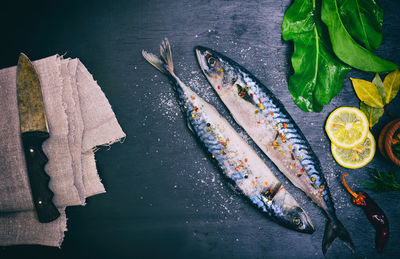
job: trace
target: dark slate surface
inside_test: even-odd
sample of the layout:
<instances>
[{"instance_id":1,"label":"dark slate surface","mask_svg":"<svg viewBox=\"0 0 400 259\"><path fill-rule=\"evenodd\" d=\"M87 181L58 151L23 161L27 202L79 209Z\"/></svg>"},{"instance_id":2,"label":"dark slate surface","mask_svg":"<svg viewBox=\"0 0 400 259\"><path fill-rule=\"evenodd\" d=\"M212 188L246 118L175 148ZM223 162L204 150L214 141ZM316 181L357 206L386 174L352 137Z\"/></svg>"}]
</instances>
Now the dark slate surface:
<instances>
[{"instance_id":1,"label":"dark slate surface","mask_svg":"<svg viewBox=\"0 0 400 259\"><path fill-rule=\"evenodd\" d=\"M232 189L187 128L174 98L173 92L167 79L145 62L140 52L143 48L156 53L161 39L167 35L172 43L176 71L183 81L216 107L225 117L229 115L199 70L193 51L194 45L204 45L224 53L244 66L270 88L285 105L303 131L320 159L334 199L338 215L351 234L357 250L354 255L337 239L327 254L327 258L388 258L397 256L399 249L399 192L371 195L384 210L390 220L391 236L383 254L378 256L374 247L374 231L361 209L352 205L338 178L343 172L349 172L348 182L355 190L361 186L359 182L367 179L367 169L346 170L335 163L330 152L330 144L323 130L325 119L330 112L340 106L358 106L358 101L350 83L349 76L372 80L373 75L354 70L346 77L343 89L321 113L304 113L294 104L288 92L287 81L291 72L290 55L292 46L281 39L281 23L283 14L292 1L236 1L161 1L71 1L60 3L53 1L4 4L0 10L1 33L0 68L16 65L19 52L23 51L33 60L58 53L80 58L105 92L127 136L125 143L113 145L111 149L103 148L96 153L97 166L108 193L89 198L85 207L71 207L67 209L68 229L61 249L38 246L19 246L0 248L0 258L16 258L30 256L34 258L280 258L322 258L321 245L325 221L321 210L290 184L286 183L287 188L307 211L316 227L315 233L311 235L294 232L271 222ZM400 64L400 30L399 1L380 0L384 15L384 40L377 54ZM387 171L393 167L377 153L370 165ZM390 118L386 114L373 130L375 137ZM397 97L390 106L394 116L398 115L400 101ZM282 181L287 182L272 164L263 156L267 163Z\"/></svg>"}]
</instances>

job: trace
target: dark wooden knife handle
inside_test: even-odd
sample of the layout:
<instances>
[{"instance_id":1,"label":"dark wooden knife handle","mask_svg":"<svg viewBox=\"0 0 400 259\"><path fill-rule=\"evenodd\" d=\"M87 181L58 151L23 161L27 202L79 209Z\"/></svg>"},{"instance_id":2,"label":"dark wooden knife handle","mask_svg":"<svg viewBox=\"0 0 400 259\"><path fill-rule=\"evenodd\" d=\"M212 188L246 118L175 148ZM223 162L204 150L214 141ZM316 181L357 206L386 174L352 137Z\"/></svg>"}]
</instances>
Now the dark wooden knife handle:
<instances>
[{"instance_id":1,"label":"dark wooden knife handle","mask_svg":"<svg viewBox=\"0 0 400 259\"><path fill-rule=\"evenodd\" d=\"M36 131L34 132L30 132L22 133L22 139L30 184L34 203L38 218L41 223L47 223L52 221L59 217L60 213L52 201L53 193L48 186L50 178L45 171L44 167L48 160L42 149L42 143L49 138L49 133Z\"/></svg>"}]
</instances>

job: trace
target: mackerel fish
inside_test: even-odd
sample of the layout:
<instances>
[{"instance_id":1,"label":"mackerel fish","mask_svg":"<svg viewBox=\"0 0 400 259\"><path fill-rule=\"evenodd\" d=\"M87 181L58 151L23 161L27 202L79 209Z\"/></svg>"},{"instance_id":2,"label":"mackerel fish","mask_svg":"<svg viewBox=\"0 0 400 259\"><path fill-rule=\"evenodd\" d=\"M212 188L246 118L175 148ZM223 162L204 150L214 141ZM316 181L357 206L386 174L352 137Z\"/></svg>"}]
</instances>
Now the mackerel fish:
<instances>
[{"instance_id":1,"label":"mackerel fish","mask_svg":"<svg viewBox=\"0 0 400 259\"><path fill-rule=\"evenodd\" d=\"M244 68L229 58L209 48L198 46L195 50L199 65L205 76L228 109L235 120L288 179L297 187L306 193L325 213L328 219L322 243L322 248L324 255L335 238L339 237L353 252L353 243L349 234L337 217L328 186L321 169L320 163L300 129L281 103L266 86Z\"/></svg>"},{"instance_id":2,"label":"mackerel fish","mask_svg":"<svg viewBox=\"0 0 400 259\"><path fill-rule=\"evenodd\" d=\"M232 180L233 184L263 212L273 220L282 225L300 232L312 233L314 230L313 226L308 216L281 183L273 174L264 162L219 113L214 107L206 102L188 87L175 75L174 70L170 45L167 39L164 39L160 47L161 51L161 58L154 55L143 50L142 53L146 60L159 70L167 75L173 83L174 89L177 93L177 97L179 105L185 116L189 127L208 151L212 157L217 161L219 166L226 177Z\"/></svg>"}]
</instances>

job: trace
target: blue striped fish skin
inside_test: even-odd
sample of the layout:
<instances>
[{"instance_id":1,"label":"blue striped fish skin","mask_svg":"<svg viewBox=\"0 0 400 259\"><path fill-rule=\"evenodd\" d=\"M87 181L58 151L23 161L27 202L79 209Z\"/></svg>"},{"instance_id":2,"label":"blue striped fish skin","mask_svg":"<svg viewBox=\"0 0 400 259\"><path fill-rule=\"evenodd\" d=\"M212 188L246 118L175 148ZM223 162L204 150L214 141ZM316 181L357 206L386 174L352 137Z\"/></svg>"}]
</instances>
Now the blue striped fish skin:
<instances>
[{"instance_id":1,"label":"blue striped fish skin","mask_svg":"<svg viewBox=\"0 0 400 259\"><path fill-rule=\"evenodd\" d=\"M290 194L273 174L264 162L230 125L227 120L222 117L214 107L207 103L182 82L174 73L172 64L168 64L166 57L162 61L152 54L143 51L143 56L154 66L169 76L177 93L178 102L187 120L189 128L193 132L208 151L211 157L216 160L223 174L234 183L235 186L257 207L270 218L280 224L291 229L301 232L311 233L315 230L308 216ZM164 41L161 48L163 53L169 53L169 43Z\"/></svg>"},{"instance_id":2,"label":"blue striped fish skin","mask_svg":"<svg viewBox=\"0 0 400 259\"><path fill-rule=\"evenodd\" d=\"M237 122L288 179L297 187L304 191L326 214L328 221L323 242L323 248L324 254L336 236L340 237L349 247L353 247L351 239L344 227L337 218L329 189L321 168L320 162L300 129L282 104L267 87L248 71L237 63L224 55L205 47L197 46L195 50L200 68L207 79Z\"/></svg>"}]
</instances>

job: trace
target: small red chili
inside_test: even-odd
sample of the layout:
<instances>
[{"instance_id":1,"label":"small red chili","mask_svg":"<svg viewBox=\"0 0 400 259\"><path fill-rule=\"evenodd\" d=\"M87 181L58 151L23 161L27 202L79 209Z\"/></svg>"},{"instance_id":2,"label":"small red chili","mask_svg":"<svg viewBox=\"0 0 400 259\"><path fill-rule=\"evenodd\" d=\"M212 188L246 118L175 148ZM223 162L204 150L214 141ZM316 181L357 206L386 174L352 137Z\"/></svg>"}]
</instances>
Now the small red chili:
<instances>
[{"instance_id":1,"label":"small red chili","mask_svg":"<svg viewBox=\"0 0 400 259\"><path fill-rule=\"evenodd\" d=\"M389 235L389 223L387 218L385 214L381 208L364 192L359 192L358 194L351 190L345 182L345 177L349 174L343 174L342 179L344 186L353 197L352 200L355 205L361 207L371 223L374 227L376 231L375 242L376 249L378 253L382 252L384 247L387 242Z\"/></svg>"}]
</instances>

